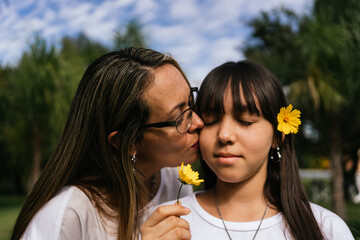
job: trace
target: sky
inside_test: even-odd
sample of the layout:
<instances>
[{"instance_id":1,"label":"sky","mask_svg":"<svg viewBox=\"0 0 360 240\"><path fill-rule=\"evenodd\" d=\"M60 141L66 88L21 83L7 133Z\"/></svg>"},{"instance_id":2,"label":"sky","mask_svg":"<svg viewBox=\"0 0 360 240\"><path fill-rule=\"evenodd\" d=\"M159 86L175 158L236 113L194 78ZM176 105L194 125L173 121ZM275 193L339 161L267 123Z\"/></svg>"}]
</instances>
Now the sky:
<instances>
[{"instance_id":1,"label":"sky","mask_svg":"<svg viewBox=\"0 0 360 240\"><path fill-rule=\"evenodd\" d=\"M305 14L310 11L313 0L86 0L0 0L0 65L15 65L33 37L34 33L38 33L50 43L57 44L63 36L74 36L82 31L91 38L108 46L113 44L114 31L120 29L133 19L137 19L143 26L144 33L148 40L149 47L164 53L170 53L180 64L193 86L199 86L202 80L211 69L227 61L236 61L244 59L241 49L251 33L251 29L246 26L246 21L260 15L260 11L266 11L283 6L291 9L300 14Z\"/></svg>"}]
</instances>

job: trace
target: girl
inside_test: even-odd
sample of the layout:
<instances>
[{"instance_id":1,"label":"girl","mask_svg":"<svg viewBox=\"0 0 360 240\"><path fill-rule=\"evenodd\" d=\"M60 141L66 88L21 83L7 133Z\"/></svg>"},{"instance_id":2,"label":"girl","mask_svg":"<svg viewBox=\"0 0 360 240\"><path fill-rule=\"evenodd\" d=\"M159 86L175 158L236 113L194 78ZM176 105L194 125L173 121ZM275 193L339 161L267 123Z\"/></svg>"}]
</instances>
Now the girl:
<instances>
[{"instance_id":1,"label":"girl","mask_svg":"<svg viewBox=\"0 0 360 240\"><path fill-rule=\"evenodd\" d=\"M277 130L277 116L281 108L286 106L285 96L279 83L271 73L263 67L250 61L227 62L217 67L208 74L201 85L196 105L196 110L204 122L204 127L200 133L200 148L202 156L204 169L205 190L181 199L182 205L192 209L191 214L181 217L190 223L192 239L300 239L304 240L333 239L353 239L349 229L342 219L331 212L317 205L309 203L302 187L298 172L297 161L293 144L293 136L285 134ZM300 122L287 113L284 117L281 128L286 133L290 130L296 133L298 129L291 127L286 130L287 124Z\"/></svg>"},{"instance_id":2,"label":"girl","mask_svg":"<svg viewBox=\"0 0 360 240\"><path fill-rule=\"evenodd\" d=\"M197 130L203 126L201 119L193 112L193 91L178 63L170 57L149 49L134 47L106 54L95 60L87 69L80 83L72 104L68 119L61 138L51 158L45 167L38 181L26 201L18 218L11 239L134 239L138 236L141 217L148 209L143 207L152 199L152 205L168 200L176 198L178 183L175 176L177 169L162 169L166 167L174 167L183 161L192 162L199 158ZM161 235L164 239L178 239L169 224L160 225L172 220L172 215L182 215L187 213L186 209L180 206L168 206L167 211L153 213L155 220L142 233L143 237L159 235L159 223L162 230ZM190 235L187 222L179 218L172 226L180 226L176 231L182 234L184 239L189 239ZM188 187L187 194L192 189Z\"/></svg>"}]
</instances>

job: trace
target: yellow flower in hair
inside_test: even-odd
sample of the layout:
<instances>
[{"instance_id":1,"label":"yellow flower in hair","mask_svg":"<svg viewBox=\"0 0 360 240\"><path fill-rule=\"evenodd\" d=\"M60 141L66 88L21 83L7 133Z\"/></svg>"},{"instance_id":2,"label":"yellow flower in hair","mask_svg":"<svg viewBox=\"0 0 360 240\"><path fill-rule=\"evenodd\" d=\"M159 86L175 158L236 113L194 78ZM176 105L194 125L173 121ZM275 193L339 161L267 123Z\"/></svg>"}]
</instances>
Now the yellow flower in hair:
<instances>
[{"instance_id":1,"label":"yellow flower in hair","mask_svg":"<svg viewBox=\"0 0 360 240\"><path fill-rule=\"evenodd\" d=\"M204 181L203 179L199 179L199 174L197 171L193 171L190 164L187 164L185 167L183 162L180 167L178 165L179 179L180 183L181 181L181 185L178 192L177 198L177 202L179 205L179 198L182 186L186 184L190 184L198 186Z\"/></svg>"},{"instance_id":2,"label":"yellow flower in hair","mask_svg":"<svg viewBox=\"0 0 360 240\"><path fill-rule=\"evenodd\" d=\"M294 133L295 135L298 131L298 128L301 123L300 116L301 112L300 111L296 109L292 110L293 106L291 104L287 107L282 107L277 115L278 125L277 129L285 134Z\"/></svg>"}]
</instances>

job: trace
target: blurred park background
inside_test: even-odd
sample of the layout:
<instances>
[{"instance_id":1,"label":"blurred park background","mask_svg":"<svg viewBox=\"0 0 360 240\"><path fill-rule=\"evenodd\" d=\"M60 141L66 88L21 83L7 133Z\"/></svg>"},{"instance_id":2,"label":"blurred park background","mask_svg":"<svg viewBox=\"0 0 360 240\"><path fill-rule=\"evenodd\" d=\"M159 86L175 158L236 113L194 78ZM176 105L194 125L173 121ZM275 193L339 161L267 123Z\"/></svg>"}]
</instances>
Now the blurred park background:
<instances>
[{"instance_id":1,"label":"blurred park background","mask_svg":"<svg viewBox=\"0 0 360 240\"><path fill-rule=\"evenodd\" d=\"M296 145L303 183L311 201L315 202L335 212L345 220L351 229L356 239L360 239L360 205L353 202L351 197L357 193L347 187L348 179L352 177L357 163L357 151L360 146L360 0L314 0L308 11L301 13L282 7L262 12L244 22L249 32L245 42L241 47L232 50L245 58L254 60L269 68L278 78L283 85L289 102L302 111L302 125L296 137ZM135 18L123 24L113 32L113 41L109 44L104 44L81 32L75 35L64 36L58 41L50 42L40 33L34 33L16 64L0 64L0 239L8 239L12 227L27 194L38 177L51 154L63 128L72 98L83 73L92 60L109 51L133 45L155 48L155 44L149 40L149 33L143 33L146 24ZM12 1L0 1L0 6ZM350 165L345 162L350 161Z\"/></svg>"}]
</instances>

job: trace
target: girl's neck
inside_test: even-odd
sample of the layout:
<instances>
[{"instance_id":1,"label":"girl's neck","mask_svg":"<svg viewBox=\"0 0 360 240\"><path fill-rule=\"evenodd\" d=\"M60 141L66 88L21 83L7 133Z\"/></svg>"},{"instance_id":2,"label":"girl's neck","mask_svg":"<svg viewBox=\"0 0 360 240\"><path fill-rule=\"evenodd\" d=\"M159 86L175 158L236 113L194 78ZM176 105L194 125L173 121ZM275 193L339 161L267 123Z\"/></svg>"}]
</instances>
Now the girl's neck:
<instances>
[{"instance_id":1,"label":"girl's neck","mask_svg":"<svg viewBox=\"0 0 360 240\"><path fill-rule=\"evenodd\" d=\"M216 196L218 205L221 210L223 218L228 221L244 222L260 220L266 207L268 200L266 200L263 192L265 179L260 181L246 181L239 183L225 183L218 179L215 187L202 194L197 194L197 199L200 205L210 214L216 217L220 218L220 217L217 211L214 199L214 193ZM273 216L279 212L274 207L270 205L269 209L265 217L266 218Z\"/></svg>"},{"instance_id":2,"label":"girl's neck","mask_svg":"<svg viewBox=\"0 0 360 240\"><path fill-rule=\"evenodd\" d=\"M216 186L212 191L216 191L217 200L220 205L229 206L227 207L230 211L233 209L237 209L241 212L245 212L252 209L258 208L263 205L266 206L266 201L263 192L264 183L260 184L254 184L250 182L246 182L233 184L229 183L225 183L218 179Z\"/></svg>"}]
</instances>

